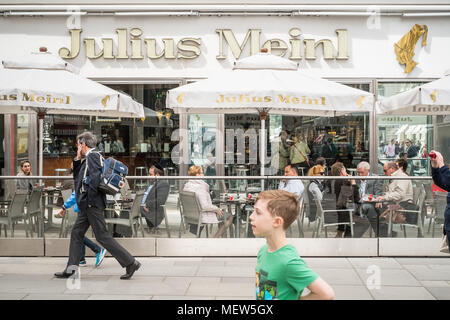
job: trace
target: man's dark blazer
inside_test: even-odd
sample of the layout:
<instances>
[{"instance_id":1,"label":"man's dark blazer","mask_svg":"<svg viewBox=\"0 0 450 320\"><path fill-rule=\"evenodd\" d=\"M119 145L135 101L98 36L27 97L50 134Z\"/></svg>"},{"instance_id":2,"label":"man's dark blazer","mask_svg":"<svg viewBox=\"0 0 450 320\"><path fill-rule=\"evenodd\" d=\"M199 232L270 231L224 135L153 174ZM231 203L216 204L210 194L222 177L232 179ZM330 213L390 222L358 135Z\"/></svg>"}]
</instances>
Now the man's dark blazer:
<instances>
[{"instance_id":1,"label":"man's dark blazer","mask_svg":"<svg viewBox=\"0 0 450 320\"><path fill-rule=\"evenodd\" d=\"M97 189L100 182L102 168L100 160L100 155L94 148L84 160L73 160L73 173L75 184L76 201L80 210L86 210L89 206L104 210L106 206L106 195ZM89 185L85 185L86 192L82 193L81 189L86 163L88 164L88 169L86 174L89 178Z\"/></svg>"},{"instance_id":2,"label":"man's dark blazer","mask_svg":"<svg viewBox=\"0 0 450 320\"><path fill-rule=\"evenodd\" d=\"M156 180L153 184L153 186L148 195L145 202L146 207L150 211L146 211L141 207L141 213L152 223L153 227L157 227L161 222L164 218L164 210L162 206L166 203L169 193L170 188L168 182L165 180Z\"/></svg>"},{"instance_id":3,"label":"man's dark blazer","mask_svg":"<svg viewBox=\"0 0 450 320\"><path fill-rule=\"evenodd\" d=\"M407 156L408 158L412 158L416 156L417 156L418 152L419 152L419 148L417 146L413 145L412 145L408 148L407 152Z\"/></svg>"},{"instance_id":4,"label":"man's dark blazer","mask_svg":"<svg viewBox=\"0 0 450 320\"><path fill-rule=\"evenodd\" d=\"M383 195L383 181L381 180L367 180L366 183L366 189L364 193L365 194L371 194L374 196L379 196ZM369 176L377 176L375 175L370 173Z\"/></svg>"}]
</instances>

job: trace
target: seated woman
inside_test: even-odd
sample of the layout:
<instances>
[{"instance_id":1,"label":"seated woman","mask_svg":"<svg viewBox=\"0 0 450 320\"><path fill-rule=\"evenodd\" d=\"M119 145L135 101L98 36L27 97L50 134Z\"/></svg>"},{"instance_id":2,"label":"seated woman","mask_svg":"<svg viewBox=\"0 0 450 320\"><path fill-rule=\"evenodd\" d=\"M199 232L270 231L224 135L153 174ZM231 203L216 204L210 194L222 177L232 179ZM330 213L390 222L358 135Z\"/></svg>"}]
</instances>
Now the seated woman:
<instances>
[{"instance_id":1,"label":"seated woman","mask_svg":"<svg viewBox=\"0 0 450 320\"><path fill-rule=\"evenodd\" d=\"M397 164L398 168L399 168L406 174L408 174L407 170L408 168L408 164L407 160L406 160L403 158L398 158L400 159L396 159L395 162Z\"/></svg>"},{"instance_id":2,"label":"seated woman","mask_svg":"<svg viewBox=\"0 0 450 320\"><path fill-rule=\"evenodd\" d=\"M185 185L183 191L189 191L195 193L200 206L202 210L207 210L207 212L204 212L202 216L202 223L219 223L218 217L222 217L223 213L221 209L214 205L212 203L209 186L205 181L201 180L189 180ZM193 166L189 168L188 175L191 176L204 176L201 166ZM197 224L190 224L190 232L197 235Z\"/></svg>"},{"instance_id":3,"label":"seated woman","mask_svg":"<svg viewBox=\"0 0 450 320\"><path fill-rule=\"evenodd\" d=\"M17 189L26 190L30 193L31 193L35 180L30 178L31 179L17 179L16 182L16 187ZM26 160L25 160L21 162L20 166L20 170L17 176L31 176L32 174L32 170L30 161Z\"/></svg>"},{"instance_id":4,"label":"seated woman","mask_svg":"<svg viewBox=\"0 0 450 320\"><path fill-rule=\"evenodd\" d=\"M347 209L347 204L348 200L359 202L359 192L355 180L334 180L334 191L336 199L336 209ZM331 176L349 176L343 163L337 162L331 166ZM338 225L336 237L340 238L344 236L344 232L347 236L350 234L350 230L349 226L345 225ZM348 216L348 212L338 212L337 221L339 223L345 222L349 221Z\"/></svg>"},{"instance_id":5,"label":"seated woman","mask_svg":"<svg viewBox=\"0 0 450 320\"><path fill-rule=\"evenodd\" d=\"M306 188L309 201L309 215L308 219L312 222L316 220L316 214L317 208L314 200L315 198L314 193L318 199L318 200L322 201L323 197L324 186L322 182L317 179L313 179L315 180L311 180L307 188ZM325 168L320 165L316 165L311 167L308 172L307 176L321 176L325 175Z\"/></svg>"}]
</instances>

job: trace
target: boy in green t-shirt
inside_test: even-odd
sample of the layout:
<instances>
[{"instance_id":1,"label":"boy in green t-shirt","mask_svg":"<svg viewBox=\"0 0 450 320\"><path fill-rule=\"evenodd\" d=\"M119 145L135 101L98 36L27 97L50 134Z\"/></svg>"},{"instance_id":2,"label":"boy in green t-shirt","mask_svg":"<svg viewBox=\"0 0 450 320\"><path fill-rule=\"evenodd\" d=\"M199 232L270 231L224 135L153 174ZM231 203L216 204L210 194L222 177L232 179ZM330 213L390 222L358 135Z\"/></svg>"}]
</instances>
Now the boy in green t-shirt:
<instances>
[{"instance_id":1,"label":"boy in green t-shirt","mask_svg":"<svg viewBox=\"0 0 450 320\"><path fill-rule=\"evenodd\" d=\"M260 193L256 199L254 212L250 215L251 226L255 236L265 237L267 242L258 252L256 272L256 300L270 300L274 299L283 300L305 299L326 300L334 299L334 291L330 286L307 266L303 259L301 259L295 248L287 242L285 230L295 221L299 212L299 201L297 195L283 190L269 190ZM307 295L301 296L305 287L312 291Z\"/></svg>"}]
</instances>

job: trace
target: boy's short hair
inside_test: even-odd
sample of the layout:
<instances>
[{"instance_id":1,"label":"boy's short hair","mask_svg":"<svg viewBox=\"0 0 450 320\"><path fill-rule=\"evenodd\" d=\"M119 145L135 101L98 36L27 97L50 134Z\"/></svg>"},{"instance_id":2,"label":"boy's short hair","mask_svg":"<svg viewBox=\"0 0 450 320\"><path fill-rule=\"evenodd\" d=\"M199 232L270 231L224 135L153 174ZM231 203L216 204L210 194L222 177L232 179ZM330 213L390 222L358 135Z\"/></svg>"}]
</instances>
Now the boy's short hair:
<instances>
[{"instance_id":1,"label":"boy's short hair","mask_svg":"<svg viewBox=\"0 0 450 320\"><path fill-rule=\"evenodd\" d=\"M299 213L300 209L300 202L297 195L283 190L267 190L260 193L259 194L255 202L255 203L260 200L268 200L267 204L267 208L270 213L274 216L278 216L283 218L283 230L286 230L296 219Z\"/></svg>"}]
</instances>

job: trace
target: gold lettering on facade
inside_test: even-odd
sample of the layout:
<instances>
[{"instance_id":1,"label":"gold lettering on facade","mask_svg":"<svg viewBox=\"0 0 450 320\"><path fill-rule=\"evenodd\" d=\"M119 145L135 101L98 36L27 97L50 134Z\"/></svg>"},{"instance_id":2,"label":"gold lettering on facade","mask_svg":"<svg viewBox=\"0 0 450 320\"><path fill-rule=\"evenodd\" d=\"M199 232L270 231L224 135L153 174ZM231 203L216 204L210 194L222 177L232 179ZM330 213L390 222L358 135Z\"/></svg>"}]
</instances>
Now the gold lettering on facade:
<instances>
[{"instance_id":1,"label":"gold lettering on facade","mask_svg":"<svg viewBox=\"0 0 450 320\"><path fill-rule=\"evenodd\" d=\"M103 56L104 50L102 50L97 54L96 55L95 48L95 39L89 38L85 38L84 41L86 49L86 57L92 59L96 59L102 56Z\"/></svg>"},{"instance_id":2,"label":"gold lettering on facade","mask_svg":"<svg viewBox=\"0 0 450 320\"><path fill-rule=\"evenodd\" d=\"M156 59L160 58L164 56L167 59L174 59L176 58L174 52L174 40L172 39L162 39L162 40L164 44L164 49L159 53L157 53L156 40L157 39L145 39L145 41L147 48L147 56L151 59Z\"/></svg>"},{"instance_id":3,"label":"gold lettering on facade","mask_svg":"<svg viewBox=\"0 0 450 320\"><path fill-rule=\"evenodd\" d=\"M400 64L405 64L405 68L404 73L410 73L418 63L412 60L415 54L414 50L417 42L423 34L422 43L422 47L427 45L426 44L428 29L427 25L421 25L415 24L413 28L398 41L394 46L395 53Z\"/></svg>"},{"instance_id":4,"label":"gold lettering on facade","mask_svg":"<svg viewBox=\"0 0 450 320\"><path fill-rule=\"evenodd\" d=\"M128 59L128 55L127 50L128 46L127 45L127 29L116 29L116 31L118 35L118 52L116 56L116 59Z\"/></svg>"},{"instance_id":5,"label":"gold lettering on facade","mask_svg":"<svg viewBox=\"0 0 450 320\"><path fill-rule=\"evenodd\" d=\"M232 30L230 29L216 29L216 31L219 35L219 55L216 56L217 59L226 59L226 57L223 53L223 41L225 40L228 44L235 58L239 59L243 50L243 49L250 38L250 55L256 55L260 50L260 39L261 29L249 29L241 45L237 41Z\"/></svg>"},{"instance_id":6,"label":"gold lettering on facade","mask_svg":"<svg viewBox=\"0 0 450 320\"><path fill-rule=\"evenodd\" d=\"M327 60L334 59L333 52L333 46L330 39L322 39L316 42L315 41L314 39L304 39L305 47L305 58L309 60L313 60L316 59L315 50L318 46L322 44L323 50L323 58Z\"/></svg>"},{"instance_id":7,"label":"gold lettering on facade","mask_svg":"<svg viewBox=\"0 0 450 320\"><path fill-rule=\"evenodd\" d=\"M219 36L219 55L216 56L217 59L226 59L224 52L225 48L224 43L228 44L231 51L236 59L240 58L244 48L249 41L250 43L250 55L254 55L260 51L260 47L261 29L249 29L242 43L240 45L231 29L215 29ZM337 56L333 55L334 48L331 40L327 39L318 40L312 39L304 39L305 51L305 59L314 60L317 58L315 52L316 48L321 44L323 49L323 58L328 60L335 59L344 60L349 59L348 54L347 30L343 29L337 29ZM293 28L289 30L291 49L291 54L289 59L296 60L301 60L301 38L300 40L301 30L298 28ZM269 52L276 49L281 51L283 57L288 49L286 42L280 39L270 39L265 42L263 47L268 49Z\"/></svg>"},{"instance_id":8,"label":"gold lettering on facade","mask_svg":"<svg viewBox=\"0 0 450 320\"><path fill-rule=\"evenodd\" d=\"M115 58L113 52L113 39L109 38L104 38L102 39L103 45L103 58L106 59L113 59Z\"/></svg>"},{"instance_id":9,"label":"gold lettering on facade","mask_svg":"<svg viewBox=\"0 0 450 320\"><path fill-rule=\"evenodd\" d=\"M348 50L347 29L337 29L336 32L338 36L338 41L337 39L338 47L336 59L339 60L349 60L348 51Z\"/></svg>"},{"instance_id":10,"label":"gold lettering on facade","mask_svg":"<svg viewBox=\"0 0 450 320\"><path fill-rule=\"evenodd\" d=\"M131 50L132 54L131 55L131 59L143 59L144 57L142 54L142 42L140 38L142 34L142 30L138 28L134 28L130 30L131 40L130 39L131 45Z\"/></svg>"},{"instance_id":11,"label":"gold lettering on facade","mask_svg":"<svg viewBox=\"0 0 450 320\"><path fill-rule=\"evenodd\" d=\"M292 38L290 39L291 49L291 54L289 58L289 59L294 60L300 60L302 59L301 52L301 39L297 39L301 34L301 30L298 28L293 28L289 30L289 34Z\"/></svg>"},{"instance_id":12,"label":"gold lettering on facade","mask_svg":"<svg viewBox=\"0 0 450 320\"><path fill-rule=\"evenodd\" d=\"M200 48L201 43L201 39L199 38L184 38L179 41L177 45L178 53L177 58L186 59L194 59L198 57L201 53ZM186 53L191 53L187 56Z\"/></svg>"},{"instance_id":13,"label":"gold lettering on facade","mask_svg":"<svg viewBox=\"0 0 450 320\"><path fill-rule=\"evenodd\" d=\"M82 29L70 29L69 31L71 35L71 48L70 50L64 47L59 49L58 53L61 58L68 59L72 59L77 57L79 53L80 49L80 35L82 31Z\"/></svg>"},{"instance_id":14,"label":"gold lettering on facade","mask_svg":"<svg viewBox=\"0 0 450 320\"><path fill-rule=\"evenodd\" d=\"M279 50L282 52L278 55L280 56L284 56L288 48L286 42L280 39L270 39L272 40L268 40L264 43L263 48L267 48L269 53L275 54L271 51L275 50Z\"/></svg>"},{"instance_id":15,"label":"gold lettering on facade","mask_svg":"<svg viewBox=\"0 0 450 320\"><path fill-rule=\"evenodd\" d=\"M174 50L174 40L172 39L163 39L165 49L165 53L164 55L165 59L174 59L176 58Z\"/></svg>"},{"instance_id":16,"label":"gold lettering on facade","mask_svg":"<svg viewBox=\"0 0 450 320\"><path fill-rule=\"evenodd\" d=\"M156 39L145 39L144 42L146 43L147 51L147 56L151 59L155 59L159 58L163 56L165 52L165 48L161 53L158 54L156 51Z\"/></svg>"},{"instance_id":17,"label":"gold lettering on facade","mask_svg":"<svg viewBox=\"0 0 450 320\"><path fill-rule=\"evenodd\" d=\"M182 38L177 42L172 38L165 38L160 40L153 38L142 39L143 31L139 28L131 28L128 35L128 28L117 28L115 31L117 35L117 45L115 49L113 38L101 38L102 48L97 44L95 38L86 38L82 41L81 36L82 29L70 29L71 45L70 49L63 47L59 49L59 55L65 59L75 59L79 54L81 45L83 41L86 51L86 58L95 59L102 57L106 59L144 59L146 53L148 59L158 59L162 57L166 59L195 59L201 55L202 39L190 37ZM283 56L290 50L289 60L302 60L303 54L307 60L315 60L317 47L322 46L323 58L328 60L333 59L343 60L348 59L347 30L343 29L337 29L337 55L332 54L335 50L330 39L322 39L317 41L313 39L301 39L302 31L295 27L289 30L289 43L282 39L277 38L265 40L262 47L267 48L269 52ZM261 29L248 29L243 40L239 43L231 29L215 29L219 39L219 53L215 58L219 60L227 58L226 51L228 46L236 59L240 59L245 48L249 48L250 55L254 55L260 52L261 46ZM157 45L158 41L162 41L163 45L160 49ZM130 42L127 41L130 36Z\"/></svg>"}]
</instances>

